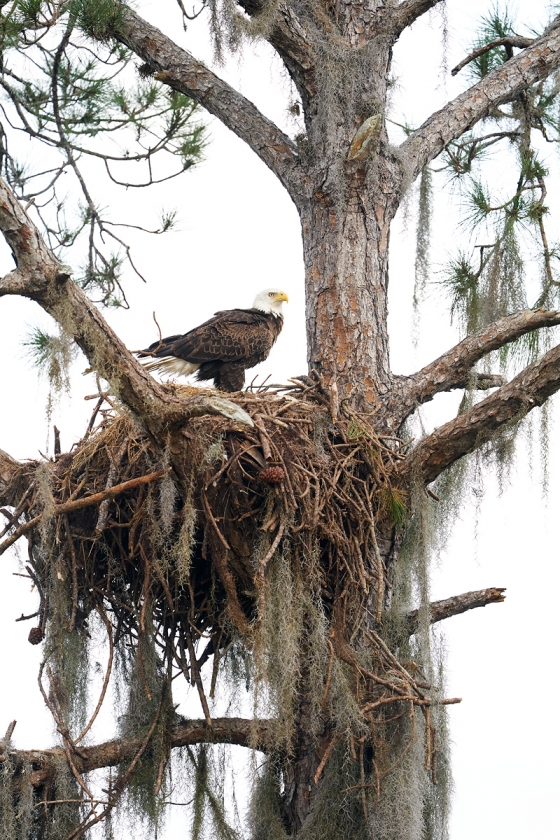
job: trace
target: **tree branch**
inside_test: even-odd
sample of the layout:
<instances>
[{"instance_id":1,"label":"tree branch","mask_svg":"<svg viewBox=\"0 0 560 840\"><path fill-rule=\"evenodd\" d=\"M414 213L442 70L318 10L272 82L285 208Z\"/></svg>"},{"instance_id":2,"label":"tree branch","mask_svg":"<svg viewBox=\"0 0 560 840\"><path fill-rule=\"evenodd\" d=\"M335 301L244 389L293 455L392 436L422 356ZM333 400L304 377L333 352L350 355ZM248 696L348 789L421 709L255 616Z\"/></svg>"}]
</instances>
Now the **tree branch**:
<instances>
[{"instance_id":1,"label":"tree branch","mask_svg":"<svg viewBox=\"0 0 560 840\"><path fill-rule=\"evenodd\" d=\"M137 416L141 417L152 434L158 434L170 424L182 424L191 417L209 414L220 414L235 420L252 425L250 417L235 404L221 397L193 388L193 396L180 400L152 378L126 348L81 289L71 280L69 267L61 265L46 245L39 232L4 181L0 178L0 228L12 250L18 268L0 280L0 298L5 295L21 295L35 301L58 322L63 329L75 340L94 368L109 382L117 395Z\"/></svg>"},{"instance_id":2,"label":"tree branch","mask_svg":"<svg viewBox=\"0 0 560 840\"><path fill-rule=\"evenodd\" d=\"M560 64L560 18L556 18L552 25L528 48L495 70L430 117L419 129L411 134L399 147L399 153L408 177L414 180L424 167L442 151L449 142L459 137L481 120L488 116L494 108L517 97L521 92L535 83L549 76Z\"/></svg>"},{"instance_id":3,"label":"tree branch","mask_svg":"<svg viewBox=\"0 0 560 840\"><path fill-rule=\"evenodd\" d=\"M477 58L483 55L490 50L500 46L507 46L519 48L525 48L531 45L535 39L526 38L519 36L510 36L494 40L475 50L471 53L450 71L452 76L458 75L461 69Z\"/></svg>"},{"instance_id":4,"label":"tree branch","mask_svg":"<svg viewBox=\"0 0 560 840\"><path fill-rule=\"evenodd\" d=\"M269 749L271 723L267 720L254 721L249 719L233 718L214 718L210 728L203 719L193 720L179 719L168 734L170 748L174 748L204 743L233 744L265 752ZM134 757L142 744L142 739L124 739L120 738L92 746L80 746L79 752L73 753L72 760L79 774L84 774L100 768L116 766ZM8 750L17 773L30 763L33 769L30 778L33 788L39 787L55 776L57 764L66 757L61 747L44 750L13 750L0 742L0 762L5 761L5 754Z\"/></svg>"},{"instance_id":5,"label":"tree branch","mask_svg":"<svg viewBox=\"0 0 560 840\"><path fill-rule=\"evenodd\" d=\"M504 588L490 588L483 590L469 592L446 599L430 603L430 623L434 623L462 613L475 608L482 607L492 603L497 603L505 601ZM417 633L419 626L419 610L414 610L407 614L407 621L410 634Z\"/></svg>"},{"instance_id":6,"label":"tree branch","mask_svg":"<svg viewBox=\"0 0 560 840\"><path fill-rule=\"evenodd\" d=\"M114 34L115 38L127 46L147 63L155 73L155 78L167 84L172 88L187 95L217 117L252 149L280 180L295 202L303 186L303 177L300 169L297 148L293 141L259 111L253 104L193 57L189 52L181 48L159 30L144 20L129 7L124 7L122 24Z\"/></svg>"},{"instance_id":7,"label":"tree branch","mask_svg":"<svg viewBox=\"0 0 560 840\"><path fill-rule=\"evenodd\" d=\"M510 382L463 414L440 427L418 444L409 456L400 462L399 469L403 476L415 474L420 476L426 484L431 482L455 461L478 448L493 437L504 425L512 421L517 421L560 389L560 346L556 346L538 361L528 366Z\"/></svg>"},{"instance_id":8,"label":"tree branch","mask_svg":"<svg viewBox=\"0 0 560 840\"><path fill-rule=\"evenodd\" d=\"M387 405L390 428L397 429L418 406L432 400L436 394L467 386L474 365L485 356L516 340L527 333L537 329L560 325L560 311L550 311L542 307L535 310L528 309L505 317L466 338L450 350L411 376L405 377L395 377L393 389ZM474 378L474 385L482 390L503 385L505 381L500 377L478 373Z\"/></svg>"},{"instance_id":9,"label":"tree branch","mask_svg":"<svg viewBox=\"0 0 560 840\"><path fill-rule=\"evenodd\" d=\"M393 38L396 40L403 30L414 23L420 17L438 4L441 0L405 0L393 8L386 9L392 18Z\"/></svg>"}]
</instances>

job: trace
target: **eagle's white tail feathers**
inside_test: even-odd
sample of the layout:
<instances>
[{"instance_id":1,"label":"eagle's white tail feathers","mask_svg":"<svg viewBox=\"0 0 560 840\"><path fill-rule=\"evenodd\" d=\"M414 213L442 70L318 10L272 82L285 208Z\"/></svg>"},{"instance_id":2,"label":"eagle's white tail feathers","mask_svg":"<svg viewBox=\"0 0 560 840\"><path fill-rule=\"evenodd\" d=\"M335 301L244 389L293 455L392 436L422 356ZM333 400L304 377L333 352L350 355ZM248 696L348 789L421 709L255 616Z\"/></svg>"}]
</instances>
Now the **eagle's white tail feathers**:
<instances>
[{"instance_id":1,"label":"eagle's white tail feathers","mask_svg":"<svg viewBox=\"0 0 560 840\"><path fill-rule=\"evenodd\" d=\"M201 364L188 362L180 358L173 356L156 358L150 357L139 361L151 372L158 372L163 374L187 376L197 371Z\"/></svg>"}]
</instances>

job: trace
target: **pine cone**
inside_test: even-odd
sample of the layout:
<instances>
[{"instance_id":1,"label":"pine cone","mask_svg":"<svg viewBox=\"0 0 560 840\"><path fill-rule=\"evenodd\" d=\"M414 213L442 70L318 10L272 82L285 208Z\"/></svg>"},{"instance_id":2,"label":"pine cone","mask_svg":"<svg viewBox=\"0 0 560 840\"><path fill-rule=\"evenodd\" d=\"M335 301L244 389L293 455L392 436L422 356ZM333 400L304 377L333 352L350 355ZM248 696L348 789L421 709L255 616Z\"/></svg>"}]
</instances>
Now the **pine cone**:
<instances>
[{"instance_id":1,"label":"pine cone","mask_svg":"<svg viewBox=\"0 0 560 840\"><path fill-rule=\"evenodd\" d=\"M259 478L264 481L270 484L278 484L282 483L285 477L284 470L280 467L276 466L272 466L264 469L259 473Z\"/></svg>"},{"instance_id":2,"label":"pine cone","mask_svg":"<svg viewBox=\"0 0 560 840\"><path fill-rule=\"evenodd\" d=\"M30 630L28 638L29 643L34 645L40 644L43 640L44 636L43 630L39 627L35 627Z\"/></svg>"}]
</instances>

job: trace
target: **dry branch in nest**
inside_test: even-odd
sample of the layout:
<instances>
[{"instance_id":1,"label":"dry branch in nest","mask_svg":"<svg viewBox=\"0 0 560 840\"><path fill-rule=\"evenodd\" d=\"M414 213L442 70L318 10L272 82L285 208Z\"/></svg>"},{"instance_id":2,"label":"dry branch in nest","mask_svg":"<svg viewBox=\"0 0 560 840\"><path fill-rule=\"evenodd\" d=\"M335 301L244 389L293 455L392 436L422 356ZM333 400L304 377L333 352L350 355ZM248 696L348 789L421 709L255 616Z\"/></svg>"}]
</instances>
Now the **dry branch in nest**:
<instances>
[{"instance_id":1,"label":"dry branch in nest","mask_svg":"<svg viewBox=\"0 0 560 840\"><path fill-rule=\"evenodd\" d=\"M435 753L429 691L398 660L379 635L388 587L396 528L405 514L405 493L394 482L402 447L398 439L378 437L366 420L343 404L333 411L333 398L316 380L301 378L290 387L235 395L232 399L252 417L255 427L240 427L222 416L194 419L173 439L162 441L160 450L130 416L111 407L98 413L101 419L72 450L48 462L26 464L27 491L0 551L25 534L29 545L28 572L41 596L36 644L46 635L48 656L54 656L49 631L61 635L61 592L66 597L62 631L87 635L89 618L96 612L108 631L109 661L93 719L71 735L62 687L47 664L50 687L44 694L63 739L66 757L87 800L87 788L79 771L80 742L88 732L105 698L116 648L123 645L135 655L142 691L161 717L163 693L156 697L150 676L152 644L164 685L180 672L198 691L207 727L213 726L201 670L213 658L212 692L224 653L235 644L262 654L270 597L269 572L279 562L287 566L294 591L303 593L300 626L293 629L302 658L293 677L292 715L297 716L299 698L312 691L328 742L315 775L317 781L340 738L350 739L352 752L363 757L365 741L373 743L373 767L377 786L392 767L376 763L388 725L420 709L426 718L427 770L435 776ZM357 717L355 733L337 718L341 673ZM291 754L290 726L281 742L268 748ZM304 664L314 656L322 670L319 676ZM321 649L310 653L312 643Z\"/></svg>"}]
</instances>

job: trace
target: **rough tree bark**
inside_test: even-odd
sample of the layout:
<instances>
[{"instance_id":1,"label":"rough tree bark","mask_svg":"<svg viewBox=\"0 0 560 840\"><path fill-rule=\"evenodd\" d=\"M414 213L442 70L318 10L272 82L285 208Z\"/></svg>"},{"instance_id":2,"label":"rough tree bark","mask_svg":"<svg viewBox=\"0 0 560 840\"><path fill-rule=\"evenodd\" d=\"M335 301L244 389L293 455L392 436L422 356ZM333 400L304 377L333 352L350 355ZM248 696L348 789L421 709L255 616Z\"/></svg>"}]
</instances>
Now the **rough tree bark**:
<instances>
[{"instance_id":1,"label":"rough tree bark","mask_svg":"<svg viewBox=\"0 0 560 840\"><path fill-rule=\"evenodd\" d=\"M514 314L471 336L411 377L398 377L391 374L387 329L388 259L390 227L405 190L428 162L495 108L560 67L560 18L516 56L433 115L398 147L390 145L384 123L392 49L401 32L440 0L406 0L398 4L374 0L349 4L336 0L320 15L311 11L303 18L287 0L280 3L267 37L284 62L301 98L307 134L296 143L284 134L251 103L125 4L123 26L113 34L144 62L157 80L194 98L245 141L286 187L300 214L305 264L309 366L320 374L327 390L336 383L340 397L347 397L369 412L378 432L395 432L414 409L440 392L466 386L475 362L529 331L560 324L560 313L538 310ZM26 295L52 314L75 339L93 365L110 382L126 405L143 421L155 440L172 430L171 456L180 449L180 429L192 416L219 412L245 423L251 420L228 401L195 393L188 401L170 397L136 362L42 242L40 236L5 184L0 183L0 226L17 259L17 269L0 282L0 295ZM495 393L418 444L400 466L404 484L412 472L427 484L454 462L560 389L560 349L556 347L506 385L500 377L479 376L478 388L499 387ZM286 778L291 793L284 817L294 839L310 815L320 784L314 779L329 738L312 741L306 730L306 703L302 697L297 744ZM503 599L501 589L463 595L433 607L433 620ZM22 467L0 450L0 503L10 506L18 496L16 479ZM113 742L90 749L84 770L122 761L124 746ZM210 740L247 744L247 722L216 723ZM177 743L201 743L210 739L200 720L177 725ZM257 18L264 5L258 0L242 0L241 5L249 17ZM180 457L174 464L180 475Z\"/></svg>"}]
</instances>

